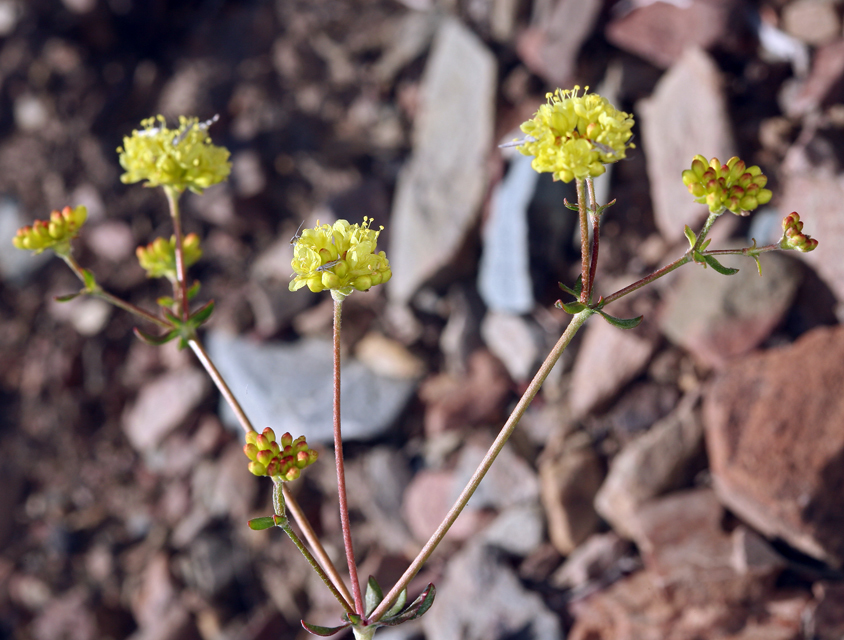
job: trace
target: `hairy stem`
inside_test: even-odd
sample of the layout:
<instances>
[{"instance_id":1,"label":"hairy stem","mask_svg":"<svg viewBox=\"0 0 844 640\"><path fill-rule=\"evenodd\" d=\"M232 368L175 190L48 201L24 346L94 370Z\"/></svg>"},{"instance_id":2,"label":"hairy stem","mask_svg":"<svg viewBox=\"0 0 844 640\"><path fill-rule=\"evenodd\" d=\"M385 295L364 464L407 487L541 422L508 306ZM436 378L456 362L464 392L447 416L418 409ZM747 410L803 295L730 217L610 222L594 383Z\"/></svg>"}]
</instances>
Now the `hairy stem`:
<instances>
[{"instance_id":1,"label":"hairy stem","mask_svg":"<svg viewBox=\"0 0 844 640\"><path fill-rule=\"evenodd\" d=\"M355 614L351 605L337 589L307 548L302 542L292 528L286 516L285 505L285 500L283 492L283 482L274 478L273 501L275 514L281 519L280 526L299 550L333 595L348 614Z\"/></svg>"},{"instance_id":2,"label":"hairy stem","mask_svg":"<svg viewBox=\"0 0 844 640\"><path fill-rule=\"evenodd\" d=\"M344 466L341 429L340 395L341 391L341 375L340 366L341 358L340 347L342 302L334 298L333 347L333 431L340 514L345 553L347 561L355 607L360 616L365 614L353 549L346 488Z\"/></svg>"},{"instance_id":3,"label":"hairy stem","mask_svg":"<svg viewBox=\"0 0 844 640\"><path fill-rule=\"evenodd\" d=\"M643 287L675 270L681 266L692 261L690 252L686 252L682 257L666 266L622 289L608 296L603 298L603 304L608 304Z\"/></svg>"},{"instance_id":4,"label":"hairy stem","mask_svg":"<svg viewBox=\"0 0 844 640\"><path fill-rule=\"evenodd\" d=\"M592 288L592 284L590 278L590 253L589 234L588 217L584 187L584 181L578 178L576 181L576 186L581 242L581 258L582 266L580 303L585 304L589 304L589 295Z\"/></svg>"},{"instance_id":5,"label":"hairy stem","mask_svg":"<svg viewBox=\"0 0 844 640\"><path fill-rule=\"evenodd\" d=\"M174 297L179 301L180 307L180 314L183 320L187 321L189 317L189 303L187 291L187 284L186 267L184 259L183 242L183 236L180 219L179 200L181 193L170 187L164 188L166 194L174 227L176 268L177 282L174 286Z\"/></svg>"},{"instance_id":6,"label":"hairy stem","mask_svg":"<svg viewBox=\"0 0 844 640\"><path fill-rule=\"evenodd\" d=\"M466 486L437 529L399 580L369 617L369 623L378 621L396 600L401 592L416 575L444 537L470 499L492 464L513 432L518 423L552 369L576 333L594 311L590 309L586 309L573 316L563 334L542 364Z\"/></svg>"},{"instance_id":7,"label":"hairy stem","mask_svg":"<svg viewBox=\"0 0 844 640\"><path fill-rule=\"evenodd\" d=\"M598 212L598 206L595 195L593 178L589 177L586 181L591 207L591 211L590 216L592 224L592 242L590 255L589 278L589 287L587 295L587 303L591 304L598 259L600 231L600 218Z\"/></svg>"}]
</instances>

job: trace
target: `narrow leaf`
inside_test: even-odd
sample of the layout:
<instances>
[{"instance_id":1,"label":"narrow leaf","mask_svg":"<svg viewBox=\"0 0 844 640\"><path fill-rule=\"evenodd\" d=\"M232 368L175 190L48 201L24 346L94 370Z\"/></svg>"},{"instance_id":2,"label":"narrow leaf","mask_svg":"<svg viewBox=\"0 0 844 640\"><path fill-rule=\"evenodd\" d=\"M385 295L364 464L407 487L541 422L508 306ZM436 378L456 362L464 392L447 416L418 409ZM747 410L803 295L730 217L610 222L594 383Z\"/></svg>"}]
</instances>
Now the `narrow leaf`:
<instances>
[{"instance_id":1,"label":"narrow leaf","mask_svg":"<svg viewBox=\"0 0 844 640\"><path fill-rule=\"evenodd\" d=\"M311 634L323 637L328 637L334 635L350 626L350 623L345 623L339 626L330 628L311 624L302 620L301 623L304 629L311 633Z\"/></svg>"},{"instance_id":2,"label":"narrow leaf","mask_svg":"<svg viewBox=\"0 0 844 640\"><path fill-rule=\"evenodd\" d=\"M426 613L433 603L435 595L435 588L433 584L429 584L426 590L410 605L399 615L388 620L383 619L378 623L385 626L396 626L405 622L419 618Z\"/></svg>"},{"instance_id":3,"label":"narrow leaf","mask_svg":"<svg viewBox=\"0 0 844 640\"><path fill-rule=\"evenodd\" d=\"M257 531L267 529L275 526L275 523L273 517L260 517L249 520L247 523L250 529Z\"/></svg>"},{"instance_id":4,"label":"narrow leaf","mask_svg":"<svg viewBox=\"0 0 844 640\"><path fill-rule=\"evenodd\" d=\"M697 239L694 233L691 228L687 225L685 225L684 232L685 235L690 244L690 247L694 247Z\"/></svg>"},{"instance_id":5,"label":"narrow leaf","mask_svg":"<svg viewBox=\"0 0 844 640\"><path fill-rule=\"evenodd\" d=\"M208 320L214 310L214 301L212 300L195 312L191 317L191 323L194 327L198 327Z\"/></svg>"},{"instance_id":6,"label":"narrow leaf","mask_svg":"<svg viewBox=\"0 0 844 640\"><path fill-rule=\"evenodd\" d=\"M579 212L579 207L577 204L573 204L568 202L567 199L564 199L564 206L570 210Z\"/></svg>"},{"instance_id":7,"label":"narrow leaf","mask_svg":"<svg viewBox=\"0 0 844 640\"><path fill-rule=\"evenodd\" d=\"M85 285L88 290L92 291L97 287L96 282L94 274L90 270L86 269L82 269L83 280Z\"/></svg>"},{"instance_id":8,"label":"narrow leaf","mask_svg":"<svg viewBox=\"0 0 844 640\"><path fill-rule=\"evenodd\" d=\"M571 288L570 288L561 282L558 282L559 287L565 292L575 297L576 298L580 294L578 294Z\"/></svg>"},{"instance_id":9,"label":"narrow leaf","mask_svg":"<svg viewBox=\"0 0 844 640\"><path fill-rule=\"evenodd\" d=\"M579 302L564 303L560 300L558 300L555 305L558 308L563 310L567 313L573 315L578 313L587 307Z\"/></svg>"},{"instance_id":10,"label":"narrow leaf","mask_svg":"<svg viewBox=\"0 0 844 640\"><path fill-rule=\"evenodd\" d=\"M600 310L598 312L606 321L612 325L622 329L632 329L638 326L643 321L643 316L639 316L631 319L623 319L612 316Z\"/></svg>"},{"instance_id":11,"label":"narrow leaf","mask_svg":"<svg viewBox=\"0 0 844 640\"><path fill-rule=\"evenodd\" d=\"M135 335L141 340L146 343L155 346L160 346L170 341L178 336L178 332L175 330L159 337L153 336L135 327L134 330Z\"/></svg>"},{"instance_id":12,"label":"narrow leaf","mask_svg":"<svg viewBox=\"0 0 844 640\"><path fill-rule=\"evenodd\" d=\"M198 293L200 289L200 283L197 279L187 291L188 300L193 300Z\"/></svg>"},{"instance_id":13,"label":"narrow leaf","mask_svg":"<svg viewBox=\"0 0 844 640\"><path fill-rule=\"evenodd\" d=\"M54 299L57 302L67 302L72 300L86 292L84 291L80 291L78 292L61 296L55 296Z\"/></svg>"},{"instance_id":14,"label":"narrow leaf","mask_svg":"<svg viewBox=\"0 0 844 640\"><path fill-rule=\"evenodd\" d=\"M723 265L716 259L711 255L702 254L702 256L705 262L717 272L723 275L733 275L738 273L739 269L734 268L730 268Z\"/></svg>"},{"instance_id":15,"label":"narrow leaf","mask_svg":"<svg viewBox=\"0 0 844 640\"><path fill-rule=\"evenodd\" d=\"M156 299L157 304L162 307L171 308L175 305L175 301L172 297L168 296L163 296Z\"/></svg>"},{"instance_id":16,"label":"narrow leaf","mask_svg":"<svg viewBox=\"0 0 844 640\"><path fill-rule=\"evenodd\" d=\"M598 215L602 215L606 209L607 209L616 204L616 199L613 199L613 200L604 205L598 207L597 212Z\"/></svg>"},{"instance_id":17,"label":"narrow leaf","mask_svg":"<svg viewBox=\"0 0 844 640\"><path fill-rule=\"evenodd\" d=\"M712 238L708 238L701 244L700 251L704 251L710 245Z\"/></svg>"},{"instance_id":18,"label":"narrow leaf","mask_svg":"<svg viewBox=\"0 0 844 640\"><path fill-rule=\"evenodd\" d=\"M582 274L577 277L575 284L574 289L576 297L579 297L581 292L582 292Z\"/></svg>"},{"instance_id":19,"label":"narrow leaf","mask_svg":"<svg viewBox=\"0 0 844 640\"><path fill-rule=\"evenodd\" d=\"M763 275L762 274L762 268L760 260L758 256L759 255L755 255L753 256L752 256L756 263L757 268L759 276Z\"/></svg>"},{"instance_id":20,"label":"narrow leaf","mask_svg":"<svg viewBox=\"0 0 844 640\"><path fill-rule=\"evenodd\" d=\"M405 606L407 599L407 590L405 587L399 595L394 605L385 613L384 618L391 618L399 614Z\"/></svg>"},{"instance_id":21,"label":"narrow leaf","mask_svg":"<svg viewBox=\"0 0 844 640\"><path fill-rule=\"evenodd\" d=\"M369 616L381 602L383 599L383 592L374 576L369 576L365 594L365 616Z\"/></svg>"}]
</instances>

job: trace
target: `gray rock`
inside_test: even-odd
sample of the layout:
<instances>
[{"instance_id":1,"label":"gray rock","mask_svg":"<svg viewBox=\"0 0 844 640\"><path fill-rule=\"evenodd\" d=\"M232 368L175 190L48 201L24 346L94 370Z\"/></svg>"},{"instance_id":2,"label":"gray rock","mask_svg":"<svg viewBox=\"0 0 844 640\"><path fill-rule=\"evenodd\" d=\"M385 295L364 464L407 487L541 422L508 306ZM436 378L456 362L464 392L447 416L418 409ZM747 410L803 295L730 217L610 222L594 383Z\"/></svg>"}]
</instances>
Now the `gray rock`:
<instances>
[{"instance_id":1,"label":"gray rock","mask_svg":"<svg viewBox=\"0 0 844 640\"><path fill-rule=\"evenodd\" d=\"M122 422L124 431L131 445L140 452L149 452L156 448L164 438L184 421L203 398L210 387L210 381L205 373L195 368L186 368L165 373L142 387L135 402L124 414Z\"/></svg>"},{"instance_id":2,"label":"gray rock","mask_svg":"<svg viewBox=\"0 0 844 640\"><path fill-rule=\"evenodd\" d=\"M4 238L7 244L0 253L0 278L8 282L23 284L26 280L27 276L51 259L52 252L45 252L36 256L30 251L14 249L11 245L11 239L15 236L18 229L29 223L24 217L17 201L8 197L0 197L0 238Z\"/></svg>"},{"instance_id":3,"label":"gray rock","mask_svg":"<svg viewBox=\"0 0 844 640\"><path fill-rule=\"evenodd\" d=\"M481 326L481 334L490 351L502 362L513 380L521 382L527 380L535 373L536 365L542 354L543 336L540 328L528 318L504 312L491 312L486 314Z\"/></svg>"},{"instance_id":4,"label":"gray rock","mask_svg":"<svg viewBox=\"0 0 844 640\"><path fill-rule=\"evenodd\" d=\"M773 332L790 306L801 280L801 275L795 260L775 252L761 256L762 276L758 275L754 261L740 256L724 256L720 263L741 270L733 276L724 276L709 268L703 269L699 264L684 267L666 298L661 314L660 327L669 340L693 353L697 360L710 366L719 367L732 358L747 353L760 344ZM723 248L744 246L733 244Z\"/></svg>"},{"instance_id":5,"label":"gray rock","mask_svg":"<svg viewBox=\"0 0 844 640\"><path fill-rule=\"evenodd\" d=\"M648 432L627 444L613 460L607 478L595 498L595 508L613 527L619 534L636 540L640 529L639 510L643 503L683 483L694 470L689 463L701 454L703 443L703 427L692 411L698 396L690 395L685 398L674 412L651 428Z\"/></svg>"},{"instance_id":6,"label":"gray rock","mask_svg":"<svg viewBox=\"0 0 844 640\"><path fill-rule=\"evenodd\" d=\"M511 506L539 501L539 481L536 473L522 458L517 455L509 445L505 445L487 474L470 500L469 505L475 509L492 508L502 510ZM455 480L452 499L456 499L486 454L487 448L477 443L469 443L461 451L455 471Z\"/></svg>"},{"instance_id":7,"label":"gray rock","mask_svg":"<svg viewBox=\"0 0 844 640\"><path fill-rule=\"evenodd\" d=\"M488 309L515 314L523 314L533 310L534 300L530 272L528 238L528 221L527 210L534 192L539 174L531 168L532 157L519 154L511 162L509 171L493 193L490 210L490 216L484 228L482 251L479 269L478 289Z\"/></svg>"},{"instance_id":8,"label":"gray rock","mask_svg":"<svg viewBox=\"0 0 844 640\"><path fill-rule=\"evenodd\" d=\"M333 350L330 342L317 339L308 339L291 344L268 343L261 344L212 331L207 337L210 355L257 430L270 426L278 433L288 431L295 436L305 435L309 442L332 442L332 390ZM341 401L344 439L353 440L369 439L384 432L395 420L416 388L417 379L380 376L354 358L345 358L342 364L342 384ZM239 427L227 404L221 400L221 414L226 424L239 431Z\"/></svg>"},{"instance_id":9,"label":"gray rock","mask_svg":"<svg viewBox=\"0 0 844 640\"><path fill-rule=\"evenodd\" d=\"M474 222L485 193L487 181L486 161L492 142L496 71L495 59L479 39L455 19L445 19L439 27L422 83L420 111L413 132L413 156L399 177L393 208L390 255L393 274L388 290L392 300L403 303L409 301L420 285L449 263L462 244L466 233Z\"/></svg>"},{"instance_id":10,"label":"gray rock","mask_svg":"<svg viewBox=\"0 0 844 640\"><path fill-rule=\"evenodd\" d=\"M544 536L544 517L541 507L535 503L514 506L503 511L496 518L481 534L481 540L489 545L516 556L525 557L533 551L542 543Z\"/></svg>"},{"instance_id":11,"label":"gray rock","mask_svg":"<svg viewBox=\"0 0 844 640\"><path fill-rule=\"evenodd\" d=\"M643 146L648 158L647 167L657 227L666 239L679 241L683 236L683 228L687 223L695 230L706 216L706 206L695 203L680 178L681 172L690 166L695 154L701 154L708 158L717 157L723 162L733 155L735 146L732 136L719 71L709 55L699 49L689 48L661 79L651 97L638 103L636 108L640 116Z\"/></svg>"},{"instance_id":12,"label":"gray rock","mask_svg":"<svg viewBox=\"0 0 844 640\"><path fill-rule=\"evenodd\" d=\"M529 637L535 640L559 640L564 637L558 617L549 610L538 595L525 590L514 571L500 560L497 553L483 544L472 543L450 558L444 577L437 586L437 597L434 605L421 621L427 637L439 640L501 640L518 636Z\"/></svg>"},{"instance_id":13,"label":"gray rock","mask_svg":"<svg viewBox=\"0 0 844 640\"><path fill-rule=\"evenodd\" d=\"M629 551L631 544L617 535L613 532L602 534L596 534L591 536L568 556L564 564L558 568L551 577L549 582L556 588L567 588L578 589L599 578L607 572Z\"/></svg>"},{"instance_id":14,"label":"gray rock","mask_svg":"<svg viewBox=\"0 0 844 640\"><path fill-rule=\"evenodd\" d=\"M841 22L834 3L815 0L795 0L783 6L782 17L782 22L784 30L809 45L816 46L825 44L839 37L841 29Z\"/></svg>"}]
</instances>

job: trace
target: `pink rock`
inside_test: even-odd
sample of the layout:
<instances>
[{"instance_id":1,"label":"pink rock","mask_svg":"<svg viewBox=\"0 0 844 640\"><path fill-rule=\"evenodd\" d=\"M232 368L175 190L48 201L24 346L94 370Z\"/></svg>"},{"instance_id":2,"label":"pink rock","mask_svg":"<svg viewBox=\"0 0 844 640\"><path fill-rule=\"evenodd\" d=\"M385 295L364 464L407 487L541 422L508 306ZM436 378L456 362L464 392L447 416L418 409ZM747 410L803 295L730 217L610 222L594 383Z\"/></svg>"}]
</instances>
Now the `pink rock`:
<instances>
[{"instance_id":1,"label":"pink rock","mask_svg":"<svg viewBox=\"0 0 844 640\"><path fill-rule=\"evenodd\" d=\"M784 107L790 117L800 116L823 107L840 102L844 96L841 82L844 77L844 40L838 40L817 49L809 75L799 87L795 98L784 102ZM824 3L812 2L813 5L833 7Z\"/></svg>"},{"instance_id":2,"label":"pink rock","mask_svg":"<svg viewBox=\"0 0 844 640\"><path fill-rule=\"evenodd\" d=\"M709 48L735 33L732 17L737 4L734 0L692 0L686 3L654 2L630 11L610 22L606 29L606 37L612 43L622 49L642 57L658 67L668 68L681 56L684 50L690 47Z\"/></svg>"},{"instance_id":3,"label":"pink rock","mask_svg":"<svg viewBox=\"0 0 844 640\"><path fill-rule=\"evenodd\" d=\"M769 537L780 537L803 552L838 566L844 564L844 510L841 506L841 492L844 485L844 372L844 327L815 329L790 346L748 356L732 363L715 379L704 406L706 438L714 485L721 501L739 517Z\"/></svg>"},{"instance_id":4,"label":"pink rock","mask_svg":"<svg viewBox=\"0 0 844 640\"><path fill-rule=\"evenodd\" d=\"M834 3L814 0L793 0L785 5L782 12L782 24L784 31L810 45L816 46L826 44L840 35L841 23Z\"/></svg>"}]
</instances>

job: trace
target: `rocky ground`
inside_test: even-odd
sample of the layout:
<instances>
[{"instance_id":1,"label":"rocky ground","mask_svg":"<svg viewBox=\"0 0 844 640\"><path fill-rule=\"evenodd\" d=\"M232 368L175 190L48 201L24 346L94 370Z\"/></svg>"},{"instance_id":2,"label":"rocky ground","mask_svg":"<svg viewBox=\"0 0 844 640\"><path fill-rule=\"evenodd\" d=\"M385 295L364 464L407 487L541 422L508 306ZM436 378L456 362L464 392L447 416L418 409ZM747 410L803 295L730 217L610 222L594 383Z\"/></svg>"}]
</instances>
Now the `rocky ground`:
<instances>
[{"instance_id":1,"label":"rocky ground","mask_svg":"<svg viewBox=\"0 0 844 640\"><path fill-rule=\"evenodd\" d=\"M477 495L410 591L437 584L437 603L422 620L378 635L386 639L840 640L844 632L844 301L842 138L844 130L844 5L834 0L619 0L188 0L0 0L0 389L0 638L35 640L303 639L299 620L335 625L339 609L281 531L250 532L245 520L271 512L268 483L248 474L237 428L190 352L146 346L132 336L133 319L94 300L51 301L79 286L63 263L12 249L14 229L67 204L85 203L91 213L76 254L108 290L150 309L165 291L136 265L134 248L171 232L163 194L120 182L115 148L143 117L220 114L211 135L232 151L232 179L184 202L186 229L202 235L205 254L193 272L218 307L205 335L212 354L257 425L306 434L324 457L296 483L298 500L342 566L329 433L329 296L288 292L290 239L300 223L374 217L395 273L389 286L350 297L345 306L344 422L354 537L362 572L391 585L438 523L565 324L557 281L572 284L580 268L571 190L531 171L524 158L496 146L511 139L552 88L590 85L636 116L636 149L597 183L599 200L619 199L604 220L597 290L606 296L683 253L683 224L700 225L703 214L678 179L695 154L741 157L768 173L775 200L748 220L725 215L714 230L718 246L776 242L782 217L795 209L821 245L813 254L763 255L761 279L750 260L730 279L692 265L607 309L618 316L645 314L643 326L626 333L594 318L565 354Z\"/></svg>"}]
</instances>

